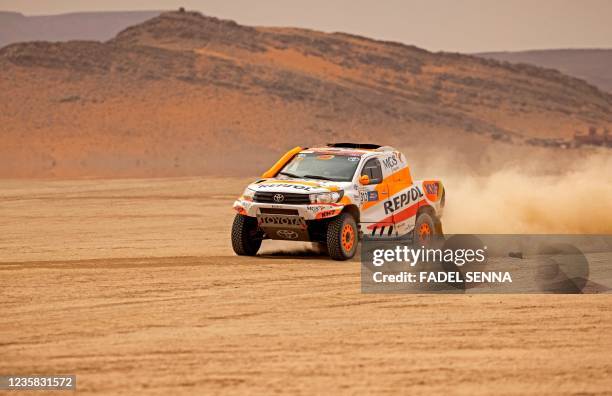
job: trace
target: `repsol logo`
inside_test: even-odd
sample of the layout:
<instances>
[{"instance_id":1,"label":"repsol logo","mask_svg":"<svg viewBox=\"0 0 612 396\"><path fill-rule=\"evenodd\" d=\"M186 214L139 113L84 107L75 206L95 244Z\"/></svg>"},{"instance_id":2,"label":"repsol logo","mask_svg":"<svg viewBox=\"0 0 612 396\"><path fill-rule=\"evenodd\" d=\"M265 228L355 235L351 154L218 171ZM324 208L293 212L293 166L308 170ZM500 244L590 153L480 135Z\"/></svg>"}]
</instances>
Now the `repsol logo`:
<instances>
[{"instance_id":1,"label":"repsol logo","mask_svg":"<svg viewBox=\"0 0 612 396\"><path fill-rule=\"evenodd\" d=\"M399 210L403 208L411 203L418 201L424 195L418 186L414 186L409 190L389 200L384 202L384 206L385 214L389 214Z\"/></svg>"},{"instance_id":2,"label":"repsol logo","mask_svg":"<svg viewBox=\"0 0 612 396\"><path fill-rule=\"evenodd\" d=\"M310 191L312 187L302 185L288 184L284 184L280 183L278 184L260 184L259 187L262 188L268 188L281 187L292 188L297 190Z\"/></svg>"}]
</instances>

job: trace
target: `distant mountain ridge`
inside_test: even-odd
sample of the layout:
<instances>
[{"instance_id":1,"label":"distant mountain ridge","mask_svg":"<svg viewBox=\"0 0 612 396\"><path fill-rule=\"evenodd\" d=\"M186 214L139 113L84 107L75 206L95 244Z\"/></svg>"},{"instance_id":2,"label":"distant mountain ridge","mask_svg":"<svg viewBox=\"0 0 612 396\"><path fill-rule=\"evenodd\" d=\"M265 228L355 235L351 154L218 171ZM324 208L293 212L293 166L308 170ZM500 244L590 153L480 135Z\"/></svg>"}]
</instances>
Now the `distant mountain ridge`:
<instances>
[{"instance_id":1,"label":"distant mountain ridge","mask_svg":"<svg viewBox=\"0 0 612 396\"><path fill-rule=\"evenodd\" d=\"M511 52L494 52L478 53L474 55L486 58L515 63L525 63L547 68L551 68L556 69L566 74L581 78L605 91L612 93L612 49L547 49L545 50L538 50Z\"/></svg>"},{"instance_id":2,"label":"distant mountain ridge","mask_svg":"<svg viewBox=\"0 0 612 396\"><path fill-rule=\"evenodd\" d=\"M375 142L405 148L408 156L419 156L424 164L444 160L437 151L450 150L464 161L503 162L504 155L528 144L533 139L568 138L591 127L612 129L612 96L579 79L558 72L529 65L510 64L468 55L430 52L414 46L340 33L326 33L305 29L246 26L194 12L168 12L126 29L107 41L32 42L12 44L0 49L0 129L0 177L165 176L256 173L266 168L283 151L293 146L339 141ZM482 154L493 142L503 147L488 157Z\"/></svg>"},{"instance_id":3,"label":"distant mountain ridge","mask_svg":"<svg viewBox=\"0 0 612 396\"><path fill-rule=\"evenodd\" d=\"M112 38L119 32L129 26L136 25L158 15L163 11L145 11L82 12L51 15L40 15L26 16L18 12L0 11L0 47L13 43L42 40L47 41L88 40L99 41L106 41ZM486 52L473 54L482 57L515 63L525 63L547 68L557 69L563 73L580 78L608 92L612 92L612 49L545 49L539 50L508 52Z\"/></svg>"},{"instance_id":4,"label":"distant mountain ridge","mask_svg":"<svg viewBox=\"0 0 612 396\"><path fill-rule=\"evenodd\" d=\"M159 15L162 11L135 11L85 12L54 15L44 15L26 16L20 13L14 12L0 11L0 47L13 43L42 40L49 41L86 40L106 41L128 26L140 23L155 16Z\"/></svg>"}]
</instances>

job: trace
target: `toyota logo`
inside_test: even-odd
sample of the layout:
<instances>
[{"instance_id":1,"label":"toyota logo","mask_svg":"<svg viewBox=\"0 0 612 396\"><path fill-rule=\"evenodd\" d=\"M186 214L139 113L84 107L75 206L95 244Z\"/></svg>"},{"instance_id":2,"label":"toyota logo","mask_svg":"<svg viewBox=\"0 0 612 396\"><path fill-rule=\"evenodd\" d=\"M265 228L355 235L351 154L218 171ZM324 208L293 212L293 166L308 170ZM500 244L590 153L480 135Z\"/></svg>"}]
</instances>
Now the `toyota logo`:
<instances>
[{"instance_id":1,"label":"toyota logo","mask_svg":"<svg viewBox=\"0 0 612 396\"><path fill-rule=\"evenodd\" d=\"M284 197L285 198L283 194L275 194L273 197L274 202L280 203L284 201Z\"/></svg>"},{"instance_id":2,"label":"toyota logo","mask_svg":"<svg viewBox=\"0 0 612 396\"><path fill-rule=\"evenodd\" d=\"M276 233L278 236L284 239L297 239L298 237L298 233L294 231L290 230L278 230Z\"/></svg>"}]
</instances>

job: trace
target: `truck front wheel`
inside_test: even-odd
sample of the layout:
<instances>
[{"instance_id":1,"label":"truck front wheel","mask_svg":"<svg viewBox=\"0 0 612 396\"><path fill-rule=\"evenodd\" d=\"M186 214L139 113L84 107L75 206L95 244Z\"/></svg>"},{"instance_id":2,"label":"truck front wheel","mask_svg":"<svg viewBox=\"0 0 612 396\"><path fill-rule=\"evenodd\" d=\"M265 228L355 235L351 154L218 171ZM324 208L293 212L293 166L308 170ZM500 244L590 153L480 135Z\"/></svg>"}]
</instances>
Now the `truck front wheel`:
<instances>
[{"instance_id":1,"label":"truck front wheel","mask_svg":"<svg viewBox=\"0 0 612 396\"><path fill-rule=\"evenodd\" d=\"M256 218L237 214L235 217L232 228L232 246L234 251L237 255L252 256L256 255L262 243L262 239L258 227L257 220Z\"/></svg>"},{"instance_id":2,"label":"truck front wheel","mask_svg":"<svg viewBox=\"0 0 612 396\"><path fill-rule=\"evenodd\" d=\"M347 260L353 257L356 253L358 241L358 234L356 222L353 216L348 213L342 213L334 218L328 223L327 232L327 246L330 257L335 260Z\"/></svg>"}]
</instances>

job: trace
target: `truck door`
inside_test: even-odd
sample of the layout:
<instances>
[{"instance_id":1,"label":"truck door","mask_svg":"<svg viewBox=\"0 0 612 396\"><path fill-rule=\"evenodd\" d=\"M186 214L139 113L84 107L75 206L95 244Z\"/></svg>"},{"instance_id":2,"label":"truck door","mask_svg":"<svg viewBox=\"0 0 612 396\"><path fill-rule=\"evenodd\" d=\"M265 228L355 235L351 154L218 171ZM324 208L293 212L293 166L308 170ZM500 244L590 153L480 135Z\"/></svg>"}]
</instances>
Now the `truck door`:
<instances>
[{"instance_id":1,"label":"truck door","mask_svg":"<svg viewBox=\"0 0 612 396\"><path fill-rule=\"evenodd\" d=\"M367 185L359 185L360 198L361 204L360 229L364 236L375 238L381 238L395 236L392 214L386 214L383 203L388 199L389 192L388 183L384 178L382 166L379 158L371 158L365 162L360 172L360 175L367 175L371 182Z\"/></svg>"},{"instance_id":2,"label":"truck door","mask_svg":"<svg viewBox=\"0 0 612 396\"><path fill-rule=\"evenodd\" d=\"M418 187L413 185L413 181L404 155L399 152L395 151L386 153L381 157L381 162L383 166L383 176L387 182L389 195L385 210L387 212L392 212L394 229L394 233L402 237L412 231L415 223L415 215L419 207L414 206L419 199L421 195Z\"/></svg>"}]
</instances>

